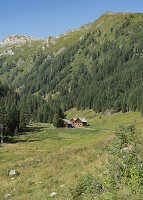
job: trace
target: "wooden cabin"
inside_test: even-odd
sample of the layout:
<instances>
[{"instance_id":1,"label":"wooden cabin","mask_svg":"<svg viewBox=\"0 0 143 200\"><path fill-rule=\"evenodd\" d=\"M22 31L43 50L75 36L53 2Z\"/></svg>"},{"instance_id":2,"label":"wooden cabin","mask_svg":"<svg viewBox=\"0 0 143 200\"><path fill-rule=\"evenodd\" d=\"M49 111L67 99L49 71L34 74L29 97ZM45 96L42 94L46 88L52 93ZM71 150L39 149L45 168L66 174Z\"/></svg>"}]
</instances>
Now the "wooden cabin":
<instances>
[{"instance_id":1,"label":"wooden cabin","mask_svg":"<svg viewBox=\"0 0 143 200\"><path fill-rule=\"evenodd\" d=\"M76 118L78 119L73 118L73 119L70 120L74 122L71 123L76 126L87 126L87 120L83 118ZM75 121L73 120L75 119Z\"/></svg>"},{"instance_id":2,"label":"wooden cabin","mask_svg":"<svg viewBox=\"0 0 143 200\"><path fill-rule=\"evenodd\" d=\"M76 122L77 118L73 118L70 120L73 126L75 125L75 120Z\"/></svg>"},{"instance_id":3,"label":"wooden cabin","mask_svg":"<svg viewBox=\"0 0 143 200\"><path fill-rule=\"evenodd\" d=\"M65 128L72 128L73 126L72 127L72 122L70 120L66 119L61 119L61 126Z\"/></svg>"}]
</instances>

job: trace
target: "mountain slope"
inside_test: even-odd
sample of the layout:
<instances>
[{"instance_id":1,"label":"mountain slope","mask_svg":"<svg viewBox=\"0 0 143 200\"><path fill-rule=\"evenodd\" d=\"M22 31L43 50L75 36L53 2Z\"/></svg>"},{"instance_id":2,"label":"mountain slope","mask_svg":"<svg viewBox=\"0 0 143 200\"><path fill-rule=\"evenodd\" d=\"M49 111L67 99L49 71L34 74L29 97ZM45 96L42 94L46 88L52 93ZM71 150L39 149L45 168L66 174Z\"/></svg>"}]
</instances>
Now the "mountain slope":
<instances>
[{"instance_id":1,"label":"mountain slope","mask_svg":"<svg viewBox=\"0 0 143 200\"><path fill-rule=\"evenodd\" d=\"M64 111L75 106L79 109L93 108L97 112L109 110L113 112L122 110L124 112L131 110L142 110L143 108L142 102L143 96L143 28L143 14L139 13L119 13L107 12L91 24L85 25L79 29L61 36L53 41L53 37L49 38L50 42L48 43L46 39L43 39L30 42L33 45L27 50L29 44L28 42L24 43L25 47L24 53L18 50L17 44L13 44L12 47L19 52L12 55L4 55L0 57L1 61L1 73L0 78L7 82L16 89L17 88L20 92L35 94L39 93L47 99L49 103L54 103L59 104ZM22 59L22 63L18 65L19 59ZM51 44L47 47L43 46L43 45ZM6 48L6 44L5 46L0 48Z\"/></svg>"},{"instance_id":2,"label":"mountain slope","mask_svg":"<svg viewBox=\"0 0 143 200\"><path fill-rule=\"evenodd\" d=\"M48 60L51 59L62 52L63 51L70 45L74 42L76 41L87 32L89 27L91 26L89 25L91 24L80 27L79 29L72 30L66 33L59 36L55 36L55 37L50 36L47 38L41 39L22 35L16 36L9 35L0 42L0 79L4 82L6 81L7 83L15 88L17 88L21 78L33 69L35 63L41 61L38 61L40 56L44 54L44 58Z\"/></svg>"}]
</instances>

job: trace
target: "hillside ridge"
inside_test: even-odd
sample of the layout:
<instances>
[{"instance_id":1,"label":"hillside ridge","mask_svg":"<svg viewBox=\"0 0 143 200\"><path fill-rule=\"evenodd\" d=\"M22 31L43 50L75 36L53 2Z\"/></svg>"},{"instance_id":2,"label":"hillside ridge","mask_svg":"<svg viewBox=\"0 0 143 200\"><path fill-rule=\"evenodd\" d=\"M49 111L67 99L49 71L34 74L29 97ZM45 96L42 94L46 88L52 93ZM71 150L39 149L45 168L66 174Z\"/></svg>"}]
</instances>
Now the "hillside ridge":
<instances>
[{"instance_id":1,"label":"hillside ridge","mask_svg":"<svg viewBox=\"0 0 143 200\"><path fill-rule=\"evenodd\" d=\"M142 108L142 97L143 71L142 64L143 50L142 46L143 42L143 13L125 13L120 12L116 13L109 11L102 15L92 23L70 31L57 37L48 36L50 37L43 39L32 38L28 36L9 36L5 39L3 41L5 45L0 48L0 77L1 81L6 83L20 93L28 93L41 96L49 102L53 101L61 107L64 111L74 107L81 109L93 108L97 112L109 110L112 112L123 110L124 112L132 110L136 110L140 111ZM12 38L13 44L9 44Z\"/></svg>"},{"instance_id":2,"label":"hillside ridge","mask_svg":"<svg viewBox=\"0 0 143 200\"><path fill-rule=\"evenodd\" d=\"M61 34L57 36L48 36L45 38L41 38L25 35L8 35L1 40L0 43L0 47L1 47L7 44L13 44L20 42L22 43L26 41L26 40L31 41L35 41L40 40L47 41L49 37L51 37L57 39L64 35L68 34L69 33L83 29L87 29L91 28L92 24L90 21L89 23L85 24L84 24L78 28L71 29L66 32ZM131 12L116 12L108 11L103 14L100 16L109 15L116 15L121 14L124 15L133 13ZM97 19L94 21L95 22ZM11 40L11 43L10 42Z\"/></svg>"}]
</instances>

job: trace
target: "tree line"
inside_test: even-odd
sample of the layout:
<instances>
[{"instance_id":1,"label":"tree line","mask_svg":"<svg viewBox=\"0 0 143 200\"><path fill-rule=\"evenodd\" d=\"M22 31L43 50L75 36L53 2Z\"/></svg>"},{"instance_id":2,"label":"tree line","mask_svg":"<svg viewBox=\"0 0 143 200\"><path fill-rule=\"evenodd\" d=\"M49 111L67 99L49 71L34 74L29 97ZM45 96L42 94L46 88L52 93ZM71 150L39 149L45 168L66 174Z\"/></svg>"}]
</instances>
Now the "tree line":
<instances>
[{"instance_id":1,"label":"tree line","mask_svg":"<svg viewBox=\"0 0 143 200\"><path fill-rule=\"evenodd\" d=\"M59 106L55 104L54 106L48 104L41 96L37 96L28 94L24 95L21 95L17 93L6 85L3 85L0 81L0 131L1 143L3 143L3 137L4 139L9 136L13 136L19 134L27 129L27 128L31 123L32 122L47 122L51 123L54 122L57 126L59 118L63 116L63 114Z\"/></svg>"}]
</instances>

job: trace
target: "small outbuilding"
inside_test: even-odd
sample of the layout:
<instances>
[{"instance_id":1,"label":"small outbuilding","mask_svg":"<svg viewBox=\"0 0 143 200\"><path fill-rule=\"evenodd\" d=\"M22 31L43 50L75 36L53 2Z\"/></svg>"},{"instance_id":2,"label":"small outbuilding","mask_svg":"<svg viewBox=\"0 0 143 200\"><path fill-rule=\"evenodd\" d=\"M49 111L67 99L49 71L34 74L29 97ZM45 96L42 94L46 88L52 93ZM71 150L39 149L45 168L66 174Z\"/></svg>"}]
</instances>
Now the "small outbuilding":
<instances>
[{"instance_id":1,"label":"small outbuilding","mask_svg":"<svg viewBox=\"0 0 143 200\"><path fill-rule=\"evenodd\" d=\"M65 128L72 128L73 126L72 127L72 122L70 120L66 119L61 119L61 126Z\"/></svg>"}]
</instances>

